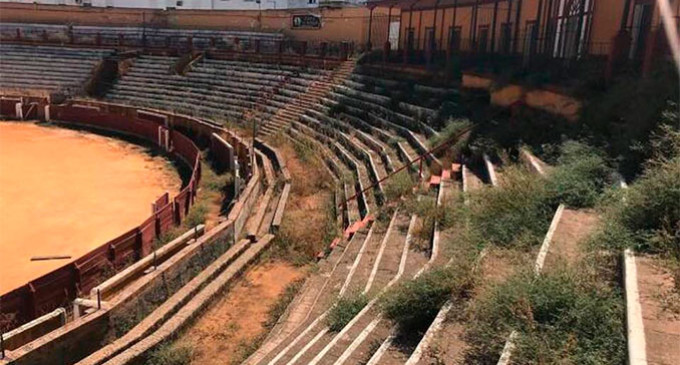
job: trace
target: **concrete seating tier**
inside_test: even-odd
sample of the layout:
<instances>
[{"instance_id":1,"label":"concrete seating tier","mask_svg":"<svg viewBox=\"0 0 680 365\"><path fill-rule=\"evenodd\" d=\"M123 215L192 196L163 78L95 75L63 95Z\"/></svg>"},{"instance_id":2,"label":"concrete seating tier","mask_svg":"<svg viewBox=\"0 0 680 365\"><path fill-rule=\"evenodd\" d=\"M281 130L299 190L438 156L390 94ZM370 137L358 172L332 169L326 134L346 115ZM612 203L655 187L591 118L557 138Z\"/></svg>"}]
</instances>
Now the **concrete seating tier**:
<instances>
[{"instance_id":1,"label":"concrete seating tier","mask_svg":"<svg viewBox=\"0 0 680 365\"><path fill-rule=\"evenodd\" d=\"M309 132L315 132L303 125L298 123L293 123L287 130L288 135L293 143L297 144L305 142L315 146L320 153L321 157L330 173L336 185L334 201L336 205L337 217L340 227L344 230L354 223L360 221L361 217L356 200L348 202L345 200L353 195L354 187L354 177L329 149L317 139L309 137ZM304 133L302 130L308 130Z\"/></svg>"},{"instance_id":2,"label":"concrete seating tier","mask_svg":"<svg viewBox=\"0 0 680 365\"><path fill-rule=\"evenodd\" d=\"M346 199L357 193L356 188L357 185L354 171L342 161L329 146L332 142L329 137L315 130L300 122L293 122L289 131L290 135L298 140L301 138L307 139L317 146L322 153L326 162L331 170L342 184L342 189L343 195ZM349 226L361 220L362 216L357 199L347 202L346 213Z\"/></svg>"},{"instance_id":3,"label":"concrete seating tier","mask_svg":"<svg viewBox=\"0 0 680 365\"><path fill-rule=\"evenodd\" d=\"M300 121L309 127L331 138L329 146L337 155L357 176L356 187L357 193L360 193L360 211L362 211L364 217L376 210L376 205L382 203L382 193L381 189L375 189L375 193L368 191L361 193L364 189L368 187L377 181L375 174L371 174L376 170L368 167L368 161L365 165L357 160L369 161L368 155L365 155L362 150L353 143L348 136L330 126L326 125L311 117L304 115L300 117Z\"/></svg>"},{"instance_id":4,"label":"concrete seating tier","mask_svg":"<svg viewBox=\"0 0 680 365\"><path fill-rule=\"evenodd\" d=\"M325 75L326 71L287 66L209 59L203 58L189 66L183 75L174 74L174 66L179 60L175 57L151 56L144 55L135 60L132 66L110 90L107 96L110 100L123 100L130 103L141 103L165 109L171 109L212 118L216 116L240 122L246 112L257 107L260 113L254 119L264 124L273 115L307 90L308 86Z\"/></svg>"},{"instance_id":5,"label":"concrete seating tier","mask_svg":"<svg viewBox=\"0 0 680 365\"><path fill-rule=\"evenodd\" d=\"M242 112L248 107L235 104L230 105L226 104L222 104L221 99L217 97L207 97L203 98L202 95L194 94L187 92L177 92L166 90L165 92L159 93L155 89L141 90L120 90L115 85L112 91L116 92L117 98L126 97L138 98L148 100L158 100L163 99L166 103L201 102L201 106L211 107L217 109L223 109L226 111Z\"/></svg>"},{"instance_id":6,"label":"concrete seating tier","mask_svg":"<svg viewBox=\"0 0 680 365\"><path fill-rule=\"evenodd\" d=\"M13 89L40 89L50 92L65 92L71 94L77 94L81 92L85 83L90 77L94 69L102 58L112 54L112 50L100 50L77 48L14 45L2 43L0 47L0 84L2 88Z\"/></svg>"},{"instance_id":7,"label":"concrete seating tier","mask_svg":"<svg viewBox=\"0 0 680 365\"><path fill-rule=\"evenodd\" d=\"M362 74L360 69L360 72L352 74L348 82L348 86L353 83L352 87L356 88L365 89L367 88L366 84L371 84L375 86L376 90L388 90L391 88L397 87L404 82L401 80L395 80ZM459 93L458 89L428 86L429 85L414 84L414 90L419 93L424 93L441 96L454 94L455 95ZM383 93L381 94L385 95L388 93Z\"/></svg>"},{"instance_id":8,"label":"concrete seating tier","mask_svg":"<svg viewBox=\"0 0 680 365\"><path fill-rule=\"evenodd\" d=\"M211 37L214 41L216 46L222 48L235 47L237 38L246 43L252 40L259 40L269 44L284 39L284 35L280 33L198 29L182 29L138 27L73 26L60 25L13 23L1 23L0 32L3 38L15 38L18 28L23 39L42 40L44 30L50 39L67 40L70 33L79 40L85 39L94 43L98 35L105 44L117 44L121 34L125 45L132 45L141 46L146 38L146 45L163 47L167 45L166 41L170 42L169 46L186 46L187 38L191 36L194 47L207 48L211 46Z\"/></svg>"},{"instance_id":9,"label":"concrete seating tier","mask_svg":"<svg viewBox=\"0 0 680 365\"><path fill-rule=\"evenodd\" d=\"M397 143L404 141L404 136L410 134L408 129L388 121L377 115L372 111L367 111L363 109L343 104L346 111L345 118L354 124L355 126L368 125L373 134L377 136L380 140L396 149L397 156L401 156L400 160L405 163L408 162L403 158L404 156L397 147ZM414 158L419 155L410 143L401 143L402 148L406 149L408 155ZM325 106L330 107L338 106L340 102L325 98L321 100Z\"/></svg>"},{"instance_id":10,"label":"concrete seating tier","mask_svg":"<svg viewBox=\"0 0 680 365\"><path fill-rule=\"evenodd\" d=\"M335 87L330 97L339 102L348 104L364 110L368 110L377 111L388 120L394 123L417 132L424 133L429 136L437 133L418 119L408 115L393 111L388 102L382 99L369 99L365 98L366 95L359 94L346 87ZM380 100L380 103L375 101Z\"/></svg>"}]
</instances>

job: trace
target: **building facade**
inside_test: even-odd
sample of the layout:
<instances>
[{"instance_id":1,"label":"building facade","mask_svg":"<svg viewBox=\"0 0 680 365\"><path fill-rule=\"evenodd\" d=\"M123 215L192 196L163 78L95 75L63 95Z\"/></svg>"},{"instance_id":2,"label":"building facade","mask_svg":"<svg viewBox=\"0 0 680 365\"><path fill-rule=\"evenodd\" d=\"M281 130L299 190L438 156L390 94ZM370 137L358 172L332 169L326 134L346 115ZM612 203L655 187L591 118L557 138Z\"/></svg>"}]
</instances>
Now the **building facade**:
<instances>
[{"instance_id":1,"label":"building facade","mask_svg":"<svg viewBox=\"0 0 680 365\"><path fill-rule=\"evenodd\" d=\"M260 10L283 9L294 9L317 8L319 5L317 0L0 0L0 2L33 3L53 5L85 6L98 7L127 8L160 9L215 10Z\"/></svg>"},{"instance_id":2,"label":"building facade","mask_svg":"<svg viewBox=\"0 0 680 365\"><path fill-rule=\"evenodd\" d=\"M648 55L664 36L657 2L664 1L670 4L676 24L680 14L680 0L378 0L369 2L368 6L371 11L388 9L397 15L389 18L390 23L399 22L398 49L413 52L466 52L470 53L539 55L563 59L571 59L589 55L607 57L614 54L642 63ZM385 40L380 29L383 25L376 26L373 19L372 32L373 38L368 40L373 48L382 48Z\"/></svg>"}]
</instances>

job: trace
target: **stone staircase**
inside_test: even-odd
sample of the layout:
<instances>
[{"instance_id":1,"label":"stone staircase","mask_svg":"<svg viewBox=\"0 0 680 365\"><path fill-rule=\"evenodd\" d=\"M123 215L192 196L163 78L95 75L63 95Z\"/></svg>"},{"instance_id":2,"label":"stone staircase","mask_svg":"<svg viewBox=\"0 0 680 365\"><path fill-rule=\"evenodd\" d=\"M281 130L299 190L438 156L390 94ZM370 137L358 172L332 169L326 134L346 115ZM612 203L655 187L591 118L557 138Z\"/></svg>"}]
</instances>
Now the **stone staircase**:
<instances>
[{"instance_id":1,"label":"stone staircase","mask_svg":"<svg viewBox=\"0 0 680 365\"><path fill-rule=\"evenodd\" d=\"M290 125L293 121L298 121L300 116L307 110L311 108L330 92L333 86L342 82L349 77L352 73L356 65L356 60L351 59L344 62L328 77L323 81L314 81L303 95L302 93L293 103L288 104L283 108L278 110L276 114L268 121L264 121L259 127L259 134L266 136L273 135Z\"/></svg>"}]
</instances>

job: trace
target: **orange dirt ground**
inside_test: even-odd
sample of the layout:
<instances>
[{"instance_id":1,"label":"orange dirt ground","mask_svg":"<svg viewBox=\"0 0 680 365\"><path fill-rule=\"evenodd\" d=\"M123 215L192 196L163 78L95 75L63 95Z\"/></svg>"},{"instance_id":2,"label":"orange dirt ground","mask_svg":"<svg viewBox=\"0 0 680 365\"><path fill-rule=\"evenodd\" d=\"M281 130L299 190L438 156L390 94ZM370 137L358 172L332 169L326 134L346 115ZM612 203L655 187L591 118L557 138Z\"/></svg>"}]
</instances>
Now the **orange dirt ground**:
<instances>
[{"instance_id":1,"label":"orange dirt ground","mask_svg":"<svg viewBox=\"0 0 680 365\"><path fill-rule=\"evenodd\" d=\"M119 140L83 132L24 123L0 122L0 259L0 295L69 262L69 260L30 262L32 256L69 255L75 259L139 224L150 215L151 203L167 190L173 195L180 191L181 179L169 161L162 157L152 157L141 147Z\"/></svg>"},{"instance_id":2,"label":"orange dirt ground","mask_svg":"<svg viewBox=\"0 0 680 365\"><path fill-rule=\"evenodd\" d=\"M241 346L252 341L265 330L262 324L268 317L268 311L288 285L304 276L304 269L297 268L287 263L279 261L271 261L249 270L239 282L205 312L198 319L182 336L177 344L190 346L194 352L193 364L229 364L240 356Z\"/></svg>"}]
</instances>

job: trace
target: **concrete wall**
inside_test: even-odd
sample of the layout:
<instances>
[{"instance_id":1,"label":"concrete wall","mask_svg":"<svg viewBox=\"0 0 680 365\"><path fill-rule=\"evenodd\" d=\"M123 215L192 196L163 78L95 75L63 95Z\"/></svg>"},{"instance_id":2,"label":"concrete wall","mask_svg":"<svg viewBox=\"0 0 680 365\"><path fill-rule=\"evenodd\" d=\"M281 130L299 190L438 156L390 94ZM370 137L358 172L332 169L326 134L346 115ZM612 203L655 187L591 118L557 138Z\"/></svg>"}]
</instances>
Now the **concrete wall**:
<instances>
[{"instance_id":1,"label":"concrete wall","mask_svg":"<svg viewBox=\"0 0 680 365\"><path fill-rule=\"evenodd\" d=\"M369 10L365 8L325 8L305 10L230 11L220 10L169 10L106 8L89 8L0 2L0 22L64 24L110 26L146 26L207 29L240 30L279 32L298 40L317 41L353 41L359 43L365 42L367 35ZM309 13L321 16L322 24L321 29L292 29L292 15ZM388 12L384 9L373 13L374 15Z\"/></svg>"}]
</instances>

